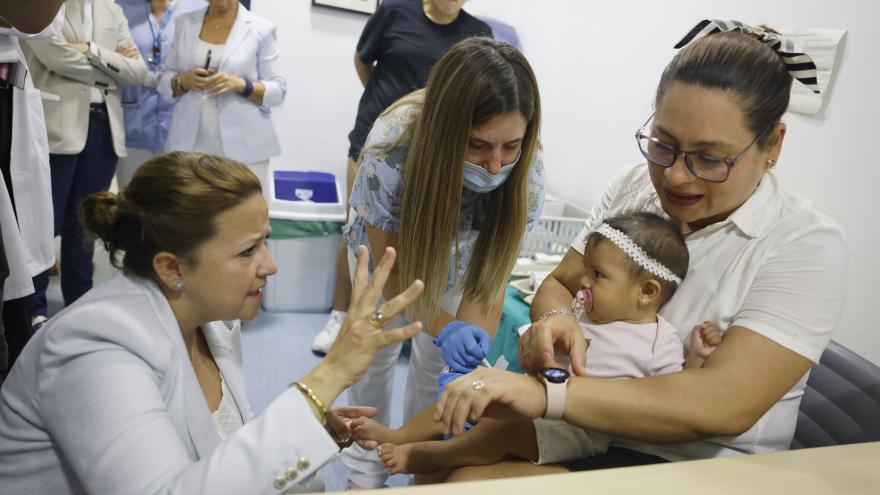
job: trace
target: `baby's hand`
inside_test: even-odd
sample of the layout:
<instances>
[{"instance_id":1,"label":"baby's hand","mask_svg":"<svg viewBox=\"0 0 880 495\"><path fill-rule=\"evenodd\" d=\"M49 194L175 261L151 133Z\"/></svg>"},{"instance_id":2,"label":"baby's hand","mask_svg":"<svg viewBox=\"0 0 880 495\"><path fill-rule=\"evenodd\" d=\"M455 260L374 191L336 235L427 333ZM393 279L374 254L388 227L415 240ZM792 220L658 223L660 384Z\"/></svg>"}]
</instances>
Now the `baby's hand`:
<instances>
[{"instance_id":1,"label":"baby's hand","mask_svg":"<svg viewBox=\"0 0 880 495\"><path fill-rule=\"evenodd\" d=\"M706 359L715 351L717 347L722 341L722 337L720 332L713 322L707 321L694 327L690 339L690 344L689 348L690 352L695 353L700 359Z\"/></svg>"}]
</instances>

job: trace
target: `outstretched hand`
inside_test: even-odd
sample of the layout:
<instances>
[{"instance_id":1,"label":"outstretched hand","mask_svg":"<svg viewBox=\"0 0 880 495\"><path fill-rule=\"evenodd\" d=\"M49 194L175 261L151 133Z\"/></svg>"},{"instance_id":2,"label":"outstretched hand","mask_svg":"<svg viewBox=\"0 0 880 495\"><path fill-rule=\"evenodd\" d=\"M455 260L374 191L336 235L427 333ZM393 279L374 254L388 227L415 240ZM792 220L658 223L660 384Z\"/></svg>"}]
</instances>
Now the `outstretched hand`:
<instances>
[{"instance_id":1,"label":"outstretched hand","mask_svg":"<svg viewBox=\"0 0 880 495\"><path fill-rule=\"evenodd\" d=\"M377 310L384 316L382 322L386 323L400 313L422 293L424 285L417 279L406 290L377 308L377 304L381 296L397 254L393 248L387 248L371 279L368 275L368 250L362 245L358 252L358 259L352 293L352 301L338 336L323 361L341 375L348 386L354 384L364 376L376 352L383 347L395 344L416 335L422 328L421 322L417 321L395 329L380 328L369 319Z\"/></svg>"},{"instance_id":2,"label":"outstretched hand","mask_svg":"<svg viewBox=\"0 0 880 495\"><path fill-rule=\"evenodd\" d=\"M492 368L481 367L448 383L436 406L433 419L442 423L444 434L458 435L464 432L468 421L475 423L485 416L508 416L515 415L536 418L544 414L546 407L546 395L544 385L534 377Z\"/></svg>"},{"instance_id":3,"label":"outstretched hand","mask_svg":"<svg viewBox=\"0 0 880 495\"><path fill-rule=\"evenodd\" d=\"M358 257L352 293L352 301L345 320L335 341L324 358L301 382L307 384L323 404L332 404L341 392L355 383L364 376L377 351L386 346L395 344L416 335L423 327L418 320L402 327L387 330L381 327L400 313L422 293L423 283L417 280L399 295L376 308L395 259L394 248L387 248L371 279L368 274L368 250L362 245L358 251ZM380 319L371 320L379 311L384 316Z\"/></svg>"}]
</instances>

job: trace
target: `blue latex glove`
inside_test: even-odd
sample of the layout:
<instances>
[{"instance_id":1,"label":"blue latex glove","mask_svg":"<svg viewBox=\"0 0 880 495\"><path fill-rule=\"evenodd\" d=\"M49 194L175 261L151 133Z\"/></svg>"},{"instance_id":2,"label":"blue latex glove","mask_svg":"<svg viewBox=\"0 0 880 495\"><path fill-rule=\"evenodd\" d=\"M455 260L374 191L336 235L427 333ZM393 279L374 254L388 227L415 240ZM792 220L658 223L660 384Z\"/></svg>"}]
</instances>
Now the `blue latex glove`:
<instances>
[{"instance_id":1,"label":"blue latex glove","mask_svg":"<svg viewBox=\"0 0 880 495\"><path fill-rule=\"evenodd\" d=\"M453 381L464 375L464 373L460 373L447 368L445 368L440 374L438 378L438 391L436 396L436 400L439 401L447 385ZM473 424L468 421L465 425L466 431L472 428ZM452 434L443 436L444 439L448 439L452 437Z\"/></svg>"},{"instance_id":2,"label":"blue latex glove","mask_svg":"<svg viewBox=\"0 0 880 495\"><path fill-rule=\"evenodd\" d=\"M448 368L445 368L438 377L438 390L436 398L437 402L442 395L447 385L456 379L464 375L464 374L452 370Z\"/></svg>"},{"instance_id":3,"label":"blue latex glove","mask_svg":"<svg viewBox=\"0 0 880 495\"><path fill-rule=\"evenodd\" d=\"M455 371L462 373L467 373L474 370L487 355L491 339L488 333L480 327L460 321L453 321L446 325L442 330L438 338L434 339L433 343L441 348L441 355L445 362Z\"/></svg>"}]
</instances>

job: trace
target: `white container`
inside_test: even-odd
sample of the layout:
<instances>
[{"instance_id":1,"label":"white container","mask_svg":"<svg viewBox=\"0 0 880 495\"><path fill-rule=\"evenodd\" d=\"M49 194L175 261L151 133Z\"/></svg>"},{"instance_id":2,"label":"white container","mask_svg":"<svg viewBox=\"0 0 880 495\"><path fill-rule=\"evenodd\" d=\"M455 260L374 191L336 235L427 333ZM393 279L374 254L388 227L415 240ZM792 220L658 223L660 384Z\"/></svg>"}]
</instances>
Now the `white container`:
<instances>
[{"instance_id":1,"label":"white container","mask_svg":"<svg viewBox=\"0 0 880 495\"><path fill-rule=\"evenodd\" d=\"M278 239L269 238L267 242L268 248L278 268L277 273L269 278L262 295L262 306L268 311L313 312L328 312L332 306L336 269L336 256L341 238L339 233L329 235ZM335 181L338 201L334 203L317 203L309 201L293 201L276 198L274 180L267 180L265 191L270 219L283 220L345 222L345 212L342 189L338 180ZM275 174L270 171L269 178Z\"/></svg>"}]
</instances>

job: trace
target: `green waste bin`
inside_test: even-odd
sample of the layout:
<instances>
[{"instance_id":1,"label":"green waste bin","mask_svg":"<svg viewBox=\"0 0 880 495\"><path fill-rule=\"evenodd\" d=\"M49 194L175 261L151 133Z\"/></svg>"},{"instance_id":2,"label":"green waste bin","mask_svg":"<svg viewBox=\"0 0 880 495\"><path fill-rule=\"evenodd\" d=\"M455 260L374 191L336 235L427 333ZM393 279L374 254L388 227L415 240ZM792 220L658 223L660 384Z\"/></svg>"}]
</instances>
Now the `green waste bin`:
<instances>
[{"instance_id":1,"label":"green waste bin","mask_svg":"<svg viewBox=\"0 0 880 495\"><path fill-rule=\"evenodd\" d=\"M262 300L263 307L269 311L314 312L327 312L331 309L336 272L336 255L342 238L341 231L345 221L345 211L339 182L335 180L336 192L331 201L321 202L297 199L282 199L286 194L276 194L276 188L296 188L297 196L310 197L301 193L307 184L291 184L289 179L279 180L278 170L269 175L276 180L267 181L264 193L267 199L271 232L267 245L278 269L277 273L269 278ZM290 172L282 172L288 176Z\"/></svg>"}]
</instances>

